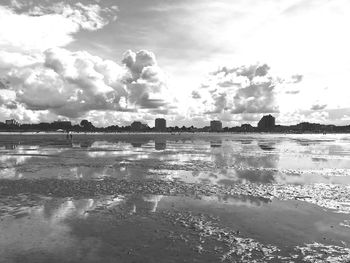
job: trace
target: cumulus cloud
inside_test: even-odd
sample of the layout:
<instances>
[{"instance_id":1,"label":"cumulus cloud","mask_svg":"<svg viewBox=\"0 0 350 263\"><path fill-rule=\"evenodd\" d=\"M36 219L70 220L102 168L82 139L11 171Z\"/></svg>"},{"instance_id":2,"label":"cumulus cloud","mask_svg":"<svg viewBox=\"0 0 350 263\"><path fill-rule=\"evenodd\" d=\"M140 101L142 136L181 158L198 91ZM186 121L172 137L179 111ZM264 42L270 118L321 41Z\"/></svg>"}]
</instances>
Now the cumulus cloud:
<instances>
[{"instance_id":1,"label":"cumulus cloud","mask_svg":"<svg viewBox=\"0 0 350 263\"><path fill-rule=\"evenodd\" d=\"M49 116L50 121L56 116L65 116L71 118L82 116L90 111L99 110L131 111L127 106L126 100L127 94L122 78L127 70L113 61L101 59L86 52L71 52L63 48L61 48L74 41L74 35L82 30L94 31L100 29L116 19L116 14L118 10L117 6L105 7L96 4L70 3L63 1L57 1L53 2L45 1L39 2L14 0L0 6L0 23L4 26L0 26L0 83L0 117L13 117L22 120L42 120Z\"/></svg>"},{"instance_id":2,"label":"cumulus cloud","mask_svg":"<svg viewBox=\"0 0 350 263\"><path fill-rule=\"evenodd\" d=\"M275 100L275 86L280 83L280 80L270 75L269 71L270 67L265 64L255 64L253 65L230 68L224 67L212 73L207 84L202 86L199 90L192 93L192 97L200 100L204 107L204 112L208 114L223 114L224 112L228 112L232 114L244 114L269 113L278 112L278 106Z\"/></svg>"},{"instance_id":3,"label":"cumulus cloud","mask_svg":"<svg viewBox=\"0 0 350 263\"><path fill-rule=\"evenodd\" d=\"M82 115L91 110L127 110L119 104L121 97L126 97L127 93L121 80L125 70L113 61L103 60L86 52L73 52L60 48L55 48L44 52L45 60L44 64L33 67L26 67L12 70L8 73L7 78L11 83L11 87L16 93L16 99L26 107L31 110L49 110L59 115L70 117L77 117Z\"/></svg>"},{"instance_id":4,"label":"cumulus cloud","mask_svg":"<svg viewBox=\"0 0 350 263\"><path fill-rule=\"evenodd\" d=\"M124 53L122 63L126 65L126 66L130 71L133 80L136 80L141 77L143 70L148 68L149 67L157 66L157 61L156 63L155 55L151 52L144 50L142 50L136 53L130 50L129 50Z\"/></svg>"},{"instance_id":5,"label":"cumulus cloud","mask_svg":"<svg viewBox=\"0 0 350 263\"><path fill-rule=\"evenodd\" d=\"M54 48L43 52L44 62L29 66L11 69L6 76L6 82L11 83L7 87L2 80L1 88L14 93L14 98L2 99L2 105L14 109L20 104L25 109L35 112L45 112L76 119L93 111L134 112L140 110L151 112L155 114L166 114L172 106L168 103L166 95L163 91L167 89L163 72L157 64L154 54L148 51L140 51L135 53L130 51L126 52L122 62L126 65L120 65L110 60L104 60L87 52L78 51L72 52L62 48ZM127 63L129 56L135 59Z\"/></svg>"},{"instance_id":6,"label":"cumulus cloud","mask_svg":"<svg viewBox=\"0 0 350 263\"><path fill-rule=\"evenodd\" d=\"M144 50L137 52L127 51L122 60L122 66L111 60L105 60L82 51L69 51L63 47L74 41L74 35L82 30L94 31L102 28L115 19L118 7L99 4L70 3L65 1L51 2L46 1L38 3L17 0L11 2L8 6L0 5L0 23L7 26L0 27L0 73L2 78L0 82L1 97L0 104L0 116L10 116L25 120L33 120L58 117L76 118L87 115L92 112L134 112L139 111L157 114L166 114L171 107L168 103L167 87L165 75L158 65L154 53Z\"/></svg>"},{"instance_id":7,"label":"cumulus cloud","mask_svg":"<svg viewBox=\"0 0 350 263\"><path fill-rule=\"evenodd\" d=\"M165 112L169 107L169 94L166 83L166 78L162 70L158 65L154 54L149 51L143 50L136 52L129 50L124 53L122 62L128 70L128 74L124 79L128 93L128 99L131 104L146 109L156 109L160 112Z\"/></svg>"},{"instance_id":8,"label":"cumulus cloud","mask_svg":"<svg viewBox=\"0 0 350 263\"><path fill-rule=\"evenodd\" d=\"M8 87L7 82L6 84L6 80L4 80L0 79L0 90L3 89L7 89Z\"/></svg>"}]
</instances>

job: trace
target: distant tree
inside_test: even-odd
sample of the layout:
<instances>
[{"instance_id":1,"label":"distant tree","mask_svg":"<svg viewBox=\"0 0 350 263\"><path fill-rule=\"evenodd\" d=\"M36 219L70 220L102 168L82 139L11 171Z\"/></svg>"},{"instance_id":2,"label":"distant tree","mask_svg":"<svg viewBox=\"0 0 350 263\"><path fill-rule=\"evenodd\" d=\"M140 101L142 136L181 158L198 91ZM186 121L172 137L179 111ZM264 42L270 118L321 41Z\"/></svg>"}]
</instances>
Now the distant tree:
<instances>
[{"instance_id":1,"label":"distant tree","mask_svg":"<svg viewBox=\"0 0 350 263\"><path fill-rule=\"evenodd\" d=\"M186 131L186 127L184 126L182 126L181 129L181 131Z\"/></svg>"},{"instance_id":2,"label":"distant tree","mask_svg":"<svg viewBox=\"0 0 350 263\"><path fill-rule=\"evenodd\" d=\"M84 121L83 119L80 123L80 126L85 127L89 124L89 121L84 119Z\"/></svg>"},{"instance_id":3,"label":"distant tree","mask_svg":"<svg viewBox=\"0 0 350 263\"><path fill-rule=\"evenodd\" d=\"M83 130L91 130L95 128L93 124L87 120L85 120L85 119L81 121L80 124L81 127L85 129Z\"/></svg>"}]
</instances>

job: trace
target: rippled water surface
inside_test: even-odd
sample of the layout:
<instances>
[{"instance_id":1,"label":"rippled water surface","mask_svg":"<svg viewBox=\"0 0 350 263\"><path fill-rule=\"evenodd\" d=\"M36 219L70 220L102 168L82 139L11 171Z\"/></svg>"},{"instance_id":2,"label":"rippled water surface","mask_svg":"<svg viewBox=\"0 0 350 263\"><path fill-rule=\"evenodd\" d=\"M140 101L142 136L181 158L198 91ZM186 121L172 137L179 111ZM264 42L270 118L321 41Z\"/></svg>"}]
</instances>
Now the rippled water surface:
<instances>
[{"instance_id":1,"label":"rippled water surface","mask_svg":"<svg viewBox=\"0 0 350 263\"><path fill-rule=\"evenodd\" d=\"M207 134L117 134L103 135L75 134L71 141L61 134L36 134L32 135L0 135L0 262L348 262L350 257L350 135Z\"/></svg>"}]
</instances>

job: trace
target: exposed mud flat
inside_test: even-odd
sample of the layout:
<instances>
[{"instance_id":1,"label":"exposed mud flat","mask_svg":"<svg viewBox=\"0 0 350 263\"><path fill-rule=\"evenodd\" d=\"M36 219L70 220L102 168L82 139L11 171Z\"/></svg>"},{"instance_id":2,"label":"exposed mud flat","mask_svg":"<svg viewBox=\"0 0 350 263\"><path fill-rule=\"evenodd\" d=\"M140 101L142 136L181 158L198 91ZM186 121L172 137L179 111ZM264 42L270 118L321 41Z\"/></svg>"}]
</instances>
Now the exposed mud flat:
<instances>
[{"instance_id":1,"label":"exposed mud flat","mask_svg":"<svg viewBox=\"0 0 350 263\"><path fill-rule=\"evenodd\" d=\"M102 262L113 262L117 259L123 262L336 262L347 262L349 258L350 230L340 224L347 216L340 214L329 214L316 206L299 201L268 201L257 198L245 197L178 197L140 194L108 196L101 196L93 198L62 198L22 194L15 197L4 197L0 199L2 208L0 226L2 230L0 251L3 262Z\"/></svg>"},{"instance_id":2,"label":"exposed mud flat","mask_svg":"<svg viewBox=\"0 0 350 263\"><path fill-rule=\"evenodd\" d=\"M73 134L73 140L67 140L63 134L41 135L0 135L0 262L350 262L350 229L349 225L350 201L350 137L346 135L289 135L171 134L121 134L105 135Z\"/></svg>"},{"instance_id":3,"label":"exposed mud flat","mask_svg":"<svg viewBox=\"0 0 350 263\"><path fill-rule=\"evenodd\" d=\"M325 208L331 209L335 212L344 213L350 213L350 186L321 184L307 185L282 185L249 183L224 186L188 183L177 181L149 180L137 181L119 180L109 178L101 180L66 180L62 179L20 180L0 180L0 194L9 196L19 194L37 194L58 197L93 197L101 195L112 195L137 193L144 194L169 195L201 196L220 195L243 196L251 196L271 200L275 198L282 200L301 200L305 202L309 202Z\"/></svg>"}]
</instances>

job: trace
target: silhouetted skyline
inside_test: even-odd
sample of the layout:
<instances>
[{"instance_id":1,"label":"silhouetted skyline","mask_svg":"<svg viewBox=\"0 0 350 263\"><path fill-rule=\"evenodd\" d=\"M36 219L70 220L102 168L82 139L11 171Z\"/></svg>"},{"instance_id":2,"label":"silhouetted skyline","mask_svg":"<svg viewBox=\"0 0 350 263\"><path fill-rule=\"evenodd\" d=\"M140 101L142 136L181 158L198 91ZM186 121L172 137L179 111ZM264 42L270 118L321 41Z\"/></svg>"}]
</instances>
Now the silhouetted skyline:
<instances>
[{"instance_id":1,"label":"silhouetted skyline","mask_svg":"<svg viewBox=\"0 0 350 263\"><path fill-rule=\"evenodd\" d=\"M172 126L166 127L166 119L155 119L155 124L153 128L140 121L134 121L129 125L123 126L115 125L111 125L104 127L95 127L93 123L85 119L80 122L80 124L73 124L69 121L55 121L51 123L27 124L21 124L15 120L8 120L4 123L0 123L0 131L58 131L62 132L66 131L85 132L245 132L265 132L288 133L300 133L304 132L325 133L350 132L350 125L345 126L327 125L307 122L303 122L293 125L275 125L275 117L269 114L262 117L257 126L253 126L250 124L242 124L241 126L223 127L221 120L212 120L208 126L200 127L196 127L192 125L187 127L185 126Z\"/></svg>"}]
</instances>

